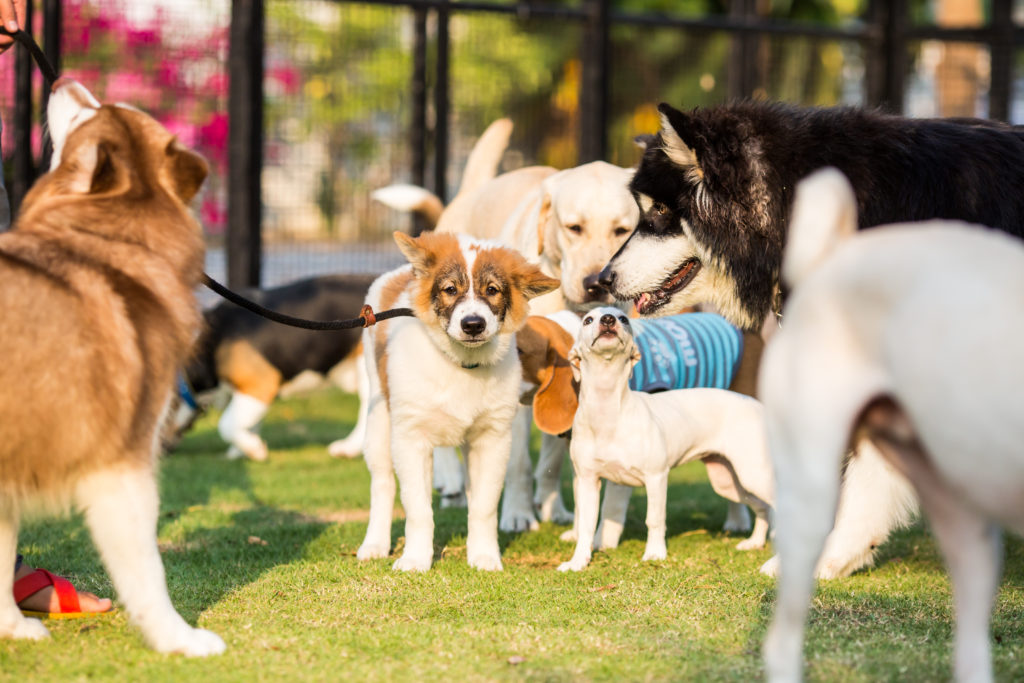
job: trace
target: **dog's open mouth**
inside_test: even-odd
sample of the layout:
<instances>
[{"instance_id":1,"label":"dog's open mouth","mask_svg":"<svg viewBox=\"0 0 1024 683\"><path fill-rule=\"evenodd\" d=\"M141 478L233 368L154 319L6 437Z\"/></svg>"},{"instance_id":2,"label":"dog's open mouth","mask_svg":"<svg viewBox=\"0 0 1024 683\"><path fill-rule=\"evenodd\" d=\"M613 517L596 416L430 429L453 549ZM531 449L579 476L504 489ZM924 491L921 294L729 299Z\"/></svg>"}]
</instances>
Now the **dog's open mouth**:
<instances>
[{"instance_id":1,"label":"dog's open mouth","mask_svg":"<svg viewBox=\"0 0 1024 683\"><path fill-rule=\"evenodd\" d=\"M638 312L642 315L649 315L667 303L673 294L683 289L694 279L701 268L701 263L694 257L684 262L681 267L655 290L643 293L634 299L634 304Z\"/></svg>"}]
</instances>

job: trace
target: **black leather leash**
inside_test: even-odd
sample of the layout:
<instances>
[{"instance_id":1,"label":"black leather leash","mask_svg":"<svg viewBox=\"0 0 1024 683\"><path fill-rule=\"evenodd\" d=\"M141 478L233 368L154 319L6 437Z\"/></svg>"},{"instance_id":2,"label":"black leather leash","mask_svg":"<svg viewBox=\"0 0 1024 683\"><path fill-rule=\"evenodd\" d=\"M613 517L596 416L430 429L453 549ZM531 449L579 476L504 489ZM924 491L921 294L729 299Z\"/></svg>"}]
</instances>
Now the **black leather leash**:
<instances>
[{"instance_id":1,"label":"black leather leash","mask_svg":"<svg viewBox=\"0 0 1024 683\"><path fill-rule=\"evenodd\" d=\"M375 314L369 305L363 306L359 317L345 320L323 321L308 320L291 316L274 311L240 295L221 284L204 272L202 278L203 284L216 293L232 303L274 322L299 328L322 331L350 329L358 327L370 327L377 322L396 317L415 315L411 308L400 308L392 309ZM12 33L0 25L0 35L8 35L28 49L47 82L53 84L58 78L58 73L29 33L21 30Z\"/></svg>"}]
</instances>

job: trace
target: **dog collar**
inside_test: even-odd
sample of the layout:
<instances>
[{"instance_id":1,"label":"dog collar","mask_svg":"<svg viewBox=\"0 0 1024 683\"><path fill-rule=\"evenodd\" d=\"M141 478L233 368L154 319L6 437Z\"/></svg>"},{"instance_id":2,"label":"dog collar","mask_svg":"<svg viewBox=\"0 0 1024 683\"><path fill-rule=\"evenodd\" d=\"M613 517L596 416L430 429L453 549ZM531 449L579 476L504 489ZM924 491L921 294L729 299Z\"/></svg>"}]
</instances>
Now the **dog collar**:
<instances>
[{"instance_id":1,"label":"dog collar","mask_svg":"<svg viewBox=\"0 0 1024 683\"><path fill-rule=\"evenodd\" d=\"M179 397L184 401L187 406L193 410L198 410L199 408L198 404L189 386L187 379L180 373L177 377L177 386Z\"/></svg>"}]
</instances>

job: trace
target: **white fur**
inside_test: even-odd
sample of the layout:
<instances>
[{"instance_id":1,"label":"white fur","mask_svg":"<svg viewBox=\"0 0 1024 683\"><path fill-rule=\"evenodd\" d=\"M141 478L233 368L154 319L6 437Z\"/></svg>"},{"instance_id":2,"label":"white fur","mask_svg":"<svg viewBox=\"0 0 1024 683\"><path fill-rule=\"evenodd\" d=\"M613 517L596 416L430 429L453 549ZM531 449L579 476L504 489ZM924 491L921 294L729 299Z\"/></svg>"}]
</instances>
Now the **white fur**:
<instances>
[{"instance_id":1,"label":"white fur","mask_svg":"<svg viewBox=\"0 0 1024 683\"><path fill-rule=\"evenodd\" d=\"M357 554L360 560L388 555L395 474L401 487L401 501L406 514L405 550L394 564L394 569L426 571L433 561L432 450L440 446L462 446L468 465L468 519L467 553L469 565L484 570L502 570L497 537L497 509L511 444L511 423L516 410L521 372L510 334L498 332L471 347L416 318L398 318L388 322L386 345L389 400L385 401L376 368L375 330L364 331L363 341L370 375L369 421L364 453L371 475L371 511L366 537ZM378 309L383 284L399 270L378 278L369 292L366 302ZM403 296L395 305L408 305L408 296Z\"/></svg>"},{"instance_id":2,"label":"white fur","mask_svg":"<svg viewBox=\"0 0 1024 683\"><path fill-rule=\"evenodd\" d=\"M824 199L831 198L838 206L819 214L834 223L815 226L819 232L841 231L835 217L848 214L850 194L838 191L814 198L802 191L786 255L814 253L814 244L839 243L829 253L789 272L796 286L785 308L783 325L765 351L759 380L778 485L776 550L779 579L776 611L763 649L770 680L795 681L801 677L804 626L816 567L829 560L821 556L838 505L837 535L847 499L854 511L896 510L894 486L877 483L896 478L874 465L869 485L856 486L848 471L840 492L840 469L852 427L866 405L880 396L890 396L902 410L922 449L881 449L913 483L950 569L957 620L955 632L955 673L957 680L992 680L988 636L989 616L998 584L1000 551L998 525L1024 533L1024 459L1020 458L1024 435L1024 362L1019 343L1024 331L1024 245L1006 234L949 221L878 228L859 233L841 243L809 231ZM847 558L870 547L871 537L848 540ZM869 518L865 535L878 532ZM893 520L883 520L883 540Z\"/></svg>"},{"instance_id":3,"label":"white fur","mask_svg":"<svg viewBox=\"0 0 1024 683\"><path fill-rule=\"evenodd\" d=\"M231 459L245 457L258 461L265 461L268 456L268 447L254 430L269 409L269 405L256 398L238 391L233 391L229 402L218 423L218 432L223 440L230 444L227 456Z\"/></svg>"},{"instance_id":4,"label":"white fur","mask_svg":"<svg viewBox=\"0 0 1024 683\"><path fill-rule=\"evenodd\" d=\"M559 567L559 571L581 571L590 561L598 515L600 478L628 486L646 486L648 501L647 521L648 537L643 560L654 560L666 558L665 531L666 502L669 470L678 465L716 453L728 462L734 484L734 500L753 506L757 519L751 538L737 546L742 549L762 547L767 537L769 508L774 498L772 476L765 441L762 408L757 400L733 392L707 388L677 390L651 394L630 390L627 379L639 355L623 311L615 308L596 308L587 315L569 361L579 369L581 387L570 452L576 473L575 487L578 525L577 545L573 557ZM604 317L610 315L611 323L605 326ZM601 334L608 329L614 336Z\"/></svg>"},{"instance_id":5,"label":"white fur","mask_svg":"<svg viewBox=\"0 0 1024 683\"><path fill-rule=\"evenodd\" d=\"M61 86L51 94L47 106L47 125L53 146L50 171L56 169L60 164L64 145L71 132L93 117L101 104L85 87L75 81L63 81Z\"/></svg>"}]
</instances>

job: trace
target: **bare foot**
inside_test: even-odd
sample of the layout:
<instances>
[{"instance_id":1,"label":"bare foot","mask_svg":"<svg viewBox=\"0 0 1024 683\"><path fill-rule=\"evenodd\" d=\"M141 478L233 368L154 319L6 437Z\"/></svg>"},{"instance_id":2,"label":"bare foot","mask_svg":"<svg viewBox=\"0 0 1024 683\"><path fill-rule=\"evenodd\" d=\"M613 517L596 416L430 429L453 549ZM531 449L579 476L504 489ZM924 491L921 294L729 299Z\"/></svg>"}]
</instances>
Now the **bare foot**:
<instances>
[{"instance_id":1,"label":"bare foot","mask_svg":"<svg viewBox=\"0 0 1024 683\"><path fill-rule=\"evenodd\" d=\"M60 612L60 605L58 597L53 586L47 586L22 600L17 606L22 609L31 611L53 613ZM105 612L111 609L113 603L107 598L99 598L92 593L76 590L82 612L91 613ZM15 573L15 581L30 574L36 570L23 563Z\"/></svg>"}]
</instances>

